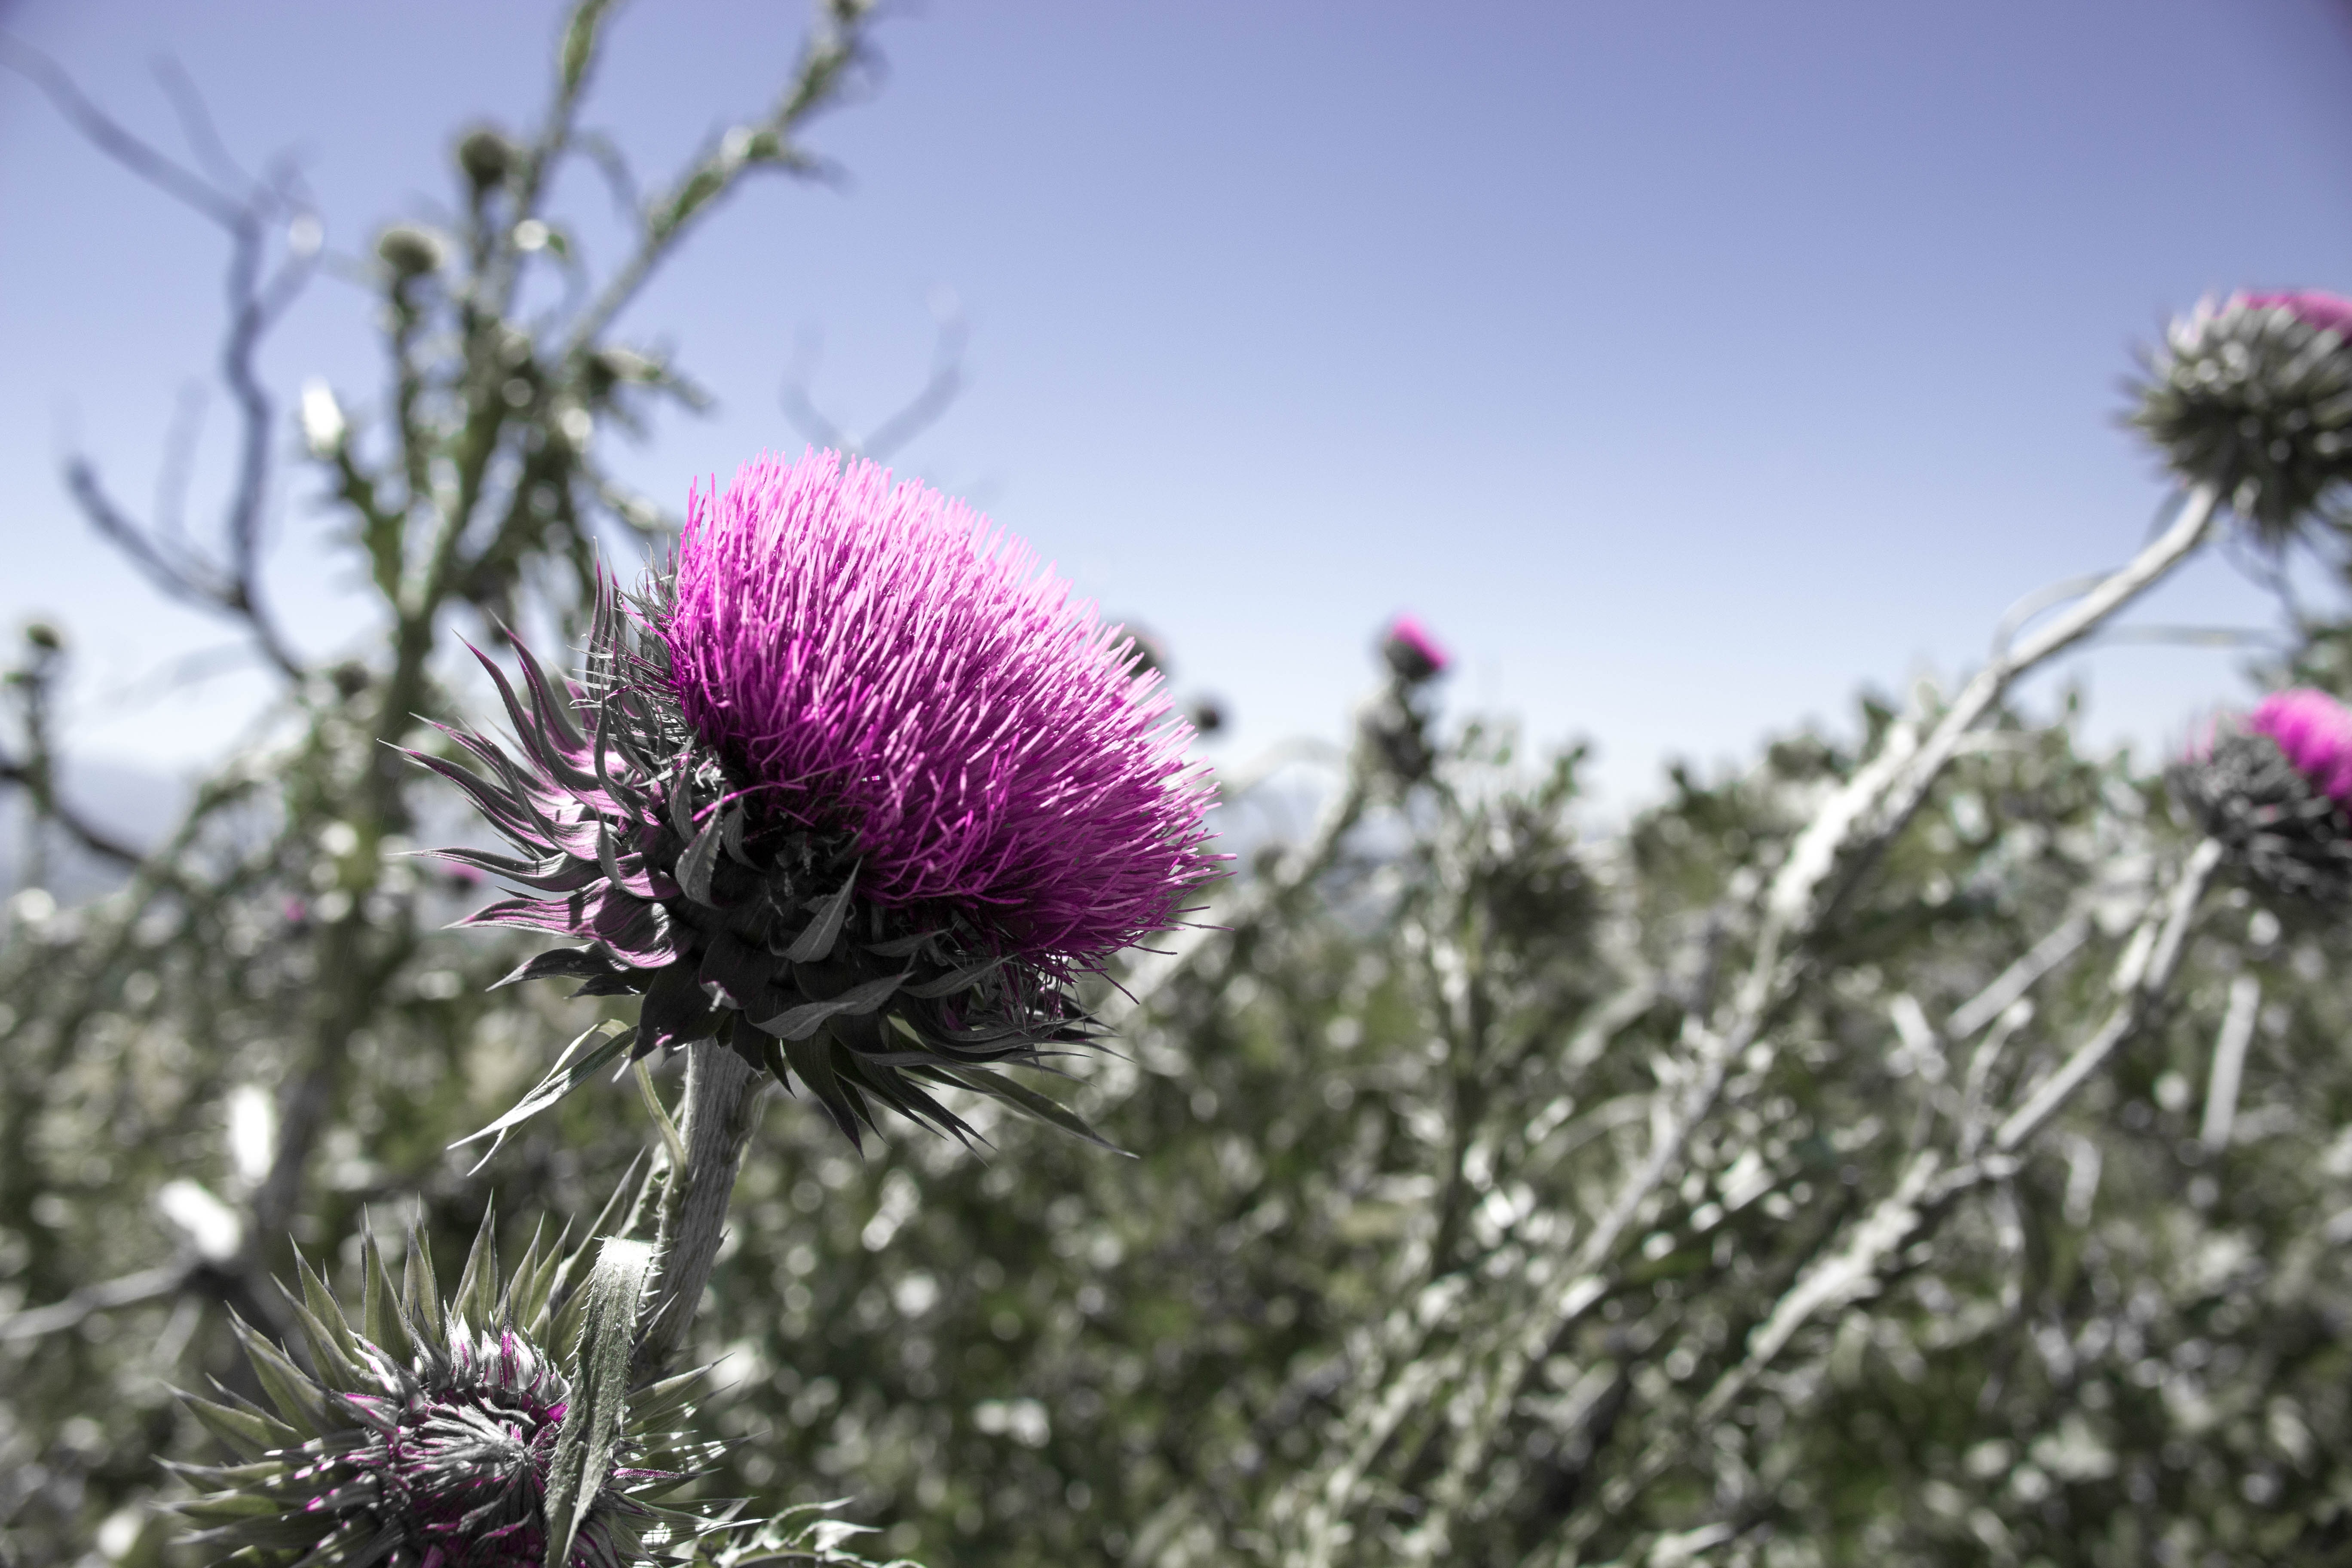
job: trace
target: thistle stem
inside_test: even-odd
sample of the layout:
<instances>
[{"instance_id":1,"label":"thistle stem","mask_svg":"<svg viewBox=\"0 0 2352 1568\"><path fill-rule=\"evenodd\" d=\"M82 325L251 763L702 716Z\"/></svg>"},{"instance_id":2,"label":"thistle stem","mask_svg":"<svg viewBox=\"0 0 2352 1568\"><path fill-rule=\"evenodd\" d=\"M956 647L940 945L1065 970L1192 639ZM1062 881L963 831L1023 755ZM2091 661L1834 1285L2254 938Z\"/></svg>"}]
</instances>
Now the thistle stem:
<instances>
[{"instance_id":1,"label":"thistle stem","mask_svg":"<svg viewBox=\"0 0 2352 1568\"><path fill-rule=\"evenodd\" d=\"M742 1152L751 1131L761 1079L752 1068L728 1045L712 1039L693 1045L688 1056L683 1132L686 1163L673 1173L662 1197L657 1239L658 1278L635 1356L640 1376L656 1375L685 1339L713 1267Z\"/></svg>"}]
</instances>

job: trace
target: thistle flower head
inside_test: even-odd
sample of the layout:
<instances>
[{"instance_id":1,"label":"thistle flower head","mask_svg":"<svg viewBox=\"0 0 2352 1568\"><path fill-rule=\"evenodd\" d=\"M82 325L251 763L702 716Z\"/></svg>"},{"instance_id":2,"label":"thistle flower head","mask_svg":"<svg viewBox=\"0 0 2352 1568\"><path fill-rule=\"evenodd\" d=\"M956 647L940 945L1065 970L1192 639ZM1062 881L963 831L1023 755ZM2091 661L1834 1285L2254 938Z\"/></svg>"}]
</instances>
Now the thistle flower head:
<instances>
[{"instance_id":1,"label":"thistle flower head","mask_svg":"<svg viewBox=\"0 0 2352 1568\"><path fill-rule=\"evenodd\" d=\"M2302 520L2323 508L2352 475L2352 302L2317 290L2235 295L2218 302L2209 300L2168 327L2164 344L2150 358L2131 421L2154 441L2185 483L2212 485L2269 549L2281 547Z\"/></svg>"},{"instance_id":2,"label":"thistle flower head","mask_svg":"<svg viewBox=\"0 0 2352 1568\"><path fill-rule=\"evenodd\" d=\"M307 1262L292 1308L313 1372L240 1323L235 1326L270 1406L184 1397L192 1412L236 1458L229 1466L181 1468L205 1492L182 1510L206 1527L196 1539L231 1549L234 1561L339 1568L539 1568L549 1561L596 1568L676 1559L722 1522L660 1507L654 1500L705 1466L716 1451L672 1429L688 1411L693 1375L632 1390L625 1388L636 1297L651 1263L643 1243L607 1242L595 1256L533 1245L502 1282L487 1219L455 1294L442 1299L421 1237L412 1236L401 1289L395 1292L372 1237L363 1240L364 1310L356 1327Z\"/></svg>"},{"instance_id":3,"label":"thistle flower head","mask_svg":"<svg viewBox=\"0 0 2352 1568\"><path fill-rule=\"evenodd\" d=\"M2321 692L2294 689L2273 693L2245 720L2217 721L2168 773L2176 795L2248 876L2274 890L2328 906L2352 902L2352 820L2345 809L2352 795L2352 713Z\"/></svg>"},{"instance_id":4,"label":"thistle flower head","mask_svg":"<svg viewBox=\"0 0 2352 1568\"><path fill-rule=\"evenodd\" d=\"M1202 786L1188 777L1182 751L1190 734L1152 678L1136 680L1134 646L1070 599L1069 588L965 507L871 465L814 453L789 466L770 457L745 468L726 493L694 496L670 605L656 628L669 655L669 679L687 721L774 815L845 834L857 858L865 897L889 907L952 903L988 927L1011 952L1054 967L1083 967L1169 923L1200 876Z\"/></svg>"},{"instance_id":5,"label":"thistle flower head","mask_svg":"<svg viewBox=\"0 0 2352 1568\"><path fill-rule=\"evenodd\" d=\"M2313 789L2343 805L2352 805L2352 712L2326 693L2307 689L2290 689L2270 694L2257 707L2247 721L2247 729L2270 738Z\"/></svg>"},{"instance_id":6,"label":"thistle flower head","mask_svg":"<svg viewBox=\"0 0 2352 1568\"><path fill-rule=\"evenodd\" d=\"M1409 614L1399 614L1384 630L1380 646L1383 658L1397 677L1410 685L1422 684L1445 672L1451 664L1450 656L1420 622Z\"/></svg>"},{"instance_id":7,"label":"thistle flower head","mask_svg":"<svg viewBox=\"0 0 2352 1568\"><path fill-rule=\"evenodd\" d=\"M1021 550L962 507L869 465L821 455L751 466L724 495L696 495L679 558L625 609L608 594L593 629L584 683L561 691L524 652L527 705L494 668L522 754L474 733L451 732L481 770L419 758L465 788L520 857L447 853L535 891L480 911L475 921L552 931L584 943L537 958L509 977L572 976L593 994L642 993L641 1023L561 1068L567 1086L618 1056L718 1037L785 1082L807 1087L854 1141L877 1102L953 1132L967 1130L924 1086L971 1088L1079 1131L1066 1111L984 1068L1043 1063L1045 1049L1091 1037L1071 984L1121 947L1171 923L1216 865L1205 849L1208 786L1181 755L1190 732L1126 644Z\"/></svg>"}]
</instances>

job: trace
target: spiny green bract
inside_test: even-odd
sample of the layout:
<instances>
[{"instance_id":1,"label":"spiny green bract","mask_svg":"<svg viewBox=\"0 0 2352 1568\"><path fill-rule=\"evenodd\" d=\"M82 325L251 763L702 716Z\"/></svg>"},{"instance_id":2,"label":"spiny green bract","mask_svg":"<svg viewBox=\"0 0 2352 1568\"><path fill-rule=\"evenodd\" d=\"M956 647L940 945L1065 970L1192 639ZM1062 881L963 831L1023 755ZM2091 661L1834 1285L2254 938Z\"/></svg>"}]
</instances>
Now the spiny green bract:
<instances>
[{"instance_id":1,"label":"spiny green bract","mask_svg":"<svg viewBox=\"0 0 2352 1568\"><path fill-rule=\"evenodd\" d=\"M2305 518L2320 510L2352 476L2352 354L2338 306L2330 295L2239 295L2207 304L2169 325L2163 346L2151 356L2131 420L2156 444L2185 484L2208 484L2242 516L2265 548L2280 549Z\"/></svg>"},{"instance_id":2,"label":"spiny green bract","mask_svg":"<svg viewBox=\"0 0 2352 1568\"><path fill-rule=\"evenodd\" d=\"M653 1500L703 1470L719 1451L677 1429L690 1413L697 1372L625 1390L637 1300L652 1256L641 1242L607 1241L600 1252L533 1239L504 1284L486 1218L455 1292L443 1299L423 1237L413 1232L397 1290L372 1235L362 1239L364 1298L356 1327L309 1263L298 1259L302 1290L288 1299L311 1371L240 1322L236 1329L270 1407L230 1395L227 1404L183 1395L192 1412L236 1456L233 1464L181 1468L205 1493L182 1510L205 1528L196 1538L229 1549L226 1563L339 1568L535 1568L550 1560L591 1568L691 1559L703 1537L728 1519L657 1506ZM555 1559L549 1544L569 1533L572 1546Z\"/></svg>"}]
</instances>

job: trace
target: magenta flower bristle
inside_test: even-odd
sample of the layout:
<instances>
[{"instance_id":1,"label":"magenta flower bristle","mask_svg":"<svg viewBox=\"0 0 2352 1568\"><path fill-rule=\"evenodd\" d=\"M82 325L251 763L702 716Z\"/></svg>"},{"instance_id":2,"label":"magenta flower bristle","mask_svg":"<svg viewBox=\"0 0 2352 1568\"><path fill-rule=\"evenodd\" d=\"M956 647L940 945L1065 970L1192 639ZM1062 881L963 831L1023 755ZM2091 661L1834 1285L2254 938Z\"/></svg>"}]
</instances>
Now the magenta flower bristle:
<instances>
[{"instance_id":1,"label":"magenta flower bristle","mask_svg":"<svg viewBox=\"0 0 2352 1568\"><path fill-rule=\"evenodd\" d=\"M693 496L669 613L658 627L684 716L777 814L853 835L861 892L884 906L958 903L1025 957L1080 968L1175 921L1184 899L1210 870L1200 853L1209 790L1184 757L1190 733L1154 675L1133 676L1134 649L1025 550L963 505L871 464L814 452L791 464L767 457L743 469L727 491Z\"/></svg>"},{"instance_id":2,"label":"magenta flower bristle","mask_svg":"<svg viewBox=\"0 0 2352 1568\"><path fill-rule=\"evenodd\" d=\"M2193 732L2179 760L2167 772L2174 793L2200 826L2251 879L2267 889L2336 910L2352 904L2352 829L2346 814L2352 805L2352 712L2322 691L2291 688L2266 697L2249 716L2211 720Z\"/></svg>"},{"instance_id":3,"label":"magenta flower bristle","mask_svg":"<svg viewBox=\"0 0 2352 1568\"><path fill-rule=\"evenodd\" d=\"M1392 668L1405 680L1415 683L1434 679L1447 670L1452 663L1450 654L1415 617L1408 614L1400 614L1390 622L1381 637L1381 652Z\"/></svg>"},{"instance_id":4,"label":"magenta flower bristle","mask_svg":"<svg viewBox=\"0 0 2352 1568\"><path fill-rule=\"evenodd\" d=\"M2287 311L2305 325L2352 341L2352 300L2321 290L2306 289L2246 293L2239 297L2245 306L2259 309L2279 309Z\"/></svg>"},{"instance_id":5,"label":"magenta flower bristle","mask_svg":"<svg viewBox=\"0 0 2352 1568\"><path fill-rule=\"evenodd\" d=\"M2269 736L2314 789L2342 805L2352 805L2352 712L2326 693L2307 689L2288 689L2268 695L2247 721L2250 730Z\"/></svg>"}]
</instances>

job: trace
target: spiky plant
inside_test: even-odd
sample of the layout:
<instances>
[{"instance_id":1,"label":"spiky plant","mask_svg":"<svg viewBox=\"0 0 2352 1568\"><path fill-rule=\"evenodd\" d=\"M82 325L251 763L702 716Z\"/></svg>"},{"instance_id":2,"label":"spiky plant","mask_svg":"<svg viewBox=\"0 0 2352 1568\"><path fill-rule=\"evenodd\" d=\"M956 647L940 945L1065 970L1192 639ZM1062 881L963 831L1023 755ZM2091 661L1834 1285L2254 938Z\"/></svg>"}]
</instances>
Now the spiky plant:
<instances>
[{"instance_id":1,"label":"spiky plant","mask_svg":"<svg viewBox=\"0 0 2352 1568\"><path fill-rule=\"evenodd\" d=\"M717 1451L678 1429L690 1413L695 1373L628 1387L637 1304L654 1264L650 1247L621 1238L570 1249L534 1239L502 1281L489 1220L484 1220L456 1290L444 1300L423 1235L411 1231L401 1284L395 1290L373 1236L362 1237L363 1308L354 1326L315 1269L298 1258L301 1292L288 1294L310 1370L240 1321L235 1327L268 1405L183 1395L190 1410L236 1458L227 1465L181 1468L205 1493L182 1508L227 1563L347 1568L539 1568L541 1563L595 1568L688 1558L720 1520L661 1506L655 1500L702 1470Z\"/></svg>"},{"instance_id":2,"label":"spiky plant","mask_svg":"<svg viewBox=\"0 0 2352 1568\"><path fill-rule=\"evenodd\" d=\"M2329 501L2352 475L2352 302L2315 291L2236 294L2219 303L2210 300L2169 325L2163 346L2150 359L2131 420L2153 440L2185 483L2209 485L2245 520L2261 543L2273 551L2284 544L2299 522Z\"/></svg>"},{"instance_id":3,"label":"spiky plant","mask_svg":"<svg viewBox=\"0 0 2352 1568\"><path fill-rule=\"evenodd\" d=\"M2243 874L2270 889L2324 905L2352 904L2352 820L2346 809L2352 797L2352 713L2321 691L2294 689L2272 693L2242 722L2218 722L2212 736L2173 767L2168 776L2176 794Z\"/></svg>"},{"instance_id":4,"label":"spiky plant","mask_svg":"<svg viewBox=\"0 0 2352 1568\"><path fill-rule=\"evenodd\" d=\"M524 701L492 667L520 749L461 730L450 734L480 768L421 758L461 786L520 855L447 852L531 891L480 911L475 922L551 931L577 942L527 962L508 978L571 977L589 994L642 994L639 1024L566 1062L516 1112L533 1110L610 1061L716 1038L782 1082L803 1084L854 1142L880 1105L958 1134L966 1125L928 1090L940 1085L981 1091L1083 1133L1084 1124L1046 1097L987 1069L1035 1065L1092 1036L1073 984L1121 948L1175 922L1217 858L1205 852L1207 783L1183 758L1191 732L1127 639L983 520L921 486L828 453L751 465L725 494L697 494L678 558L630 601L607 593L594 619L583 683L562 689L523 650Z\"/></svg>"}]
</instances>

